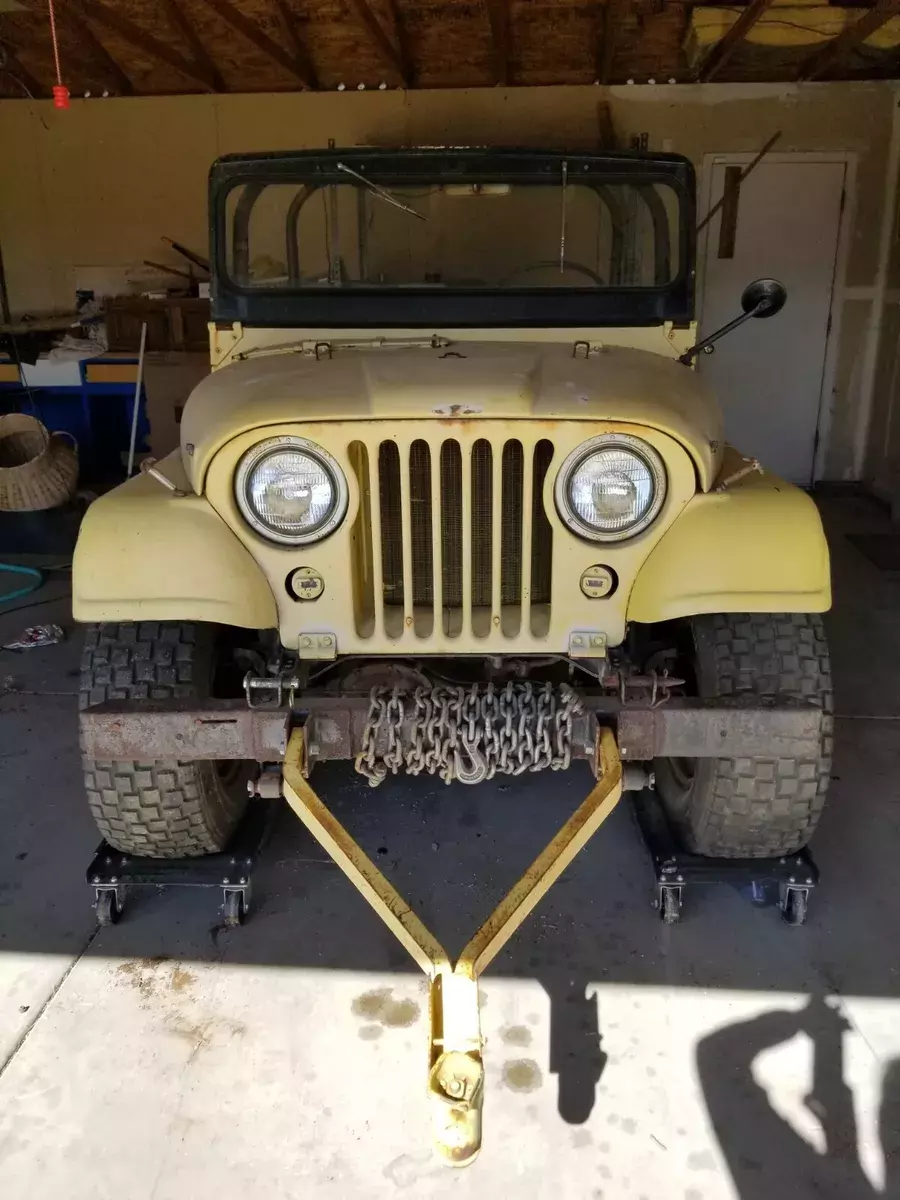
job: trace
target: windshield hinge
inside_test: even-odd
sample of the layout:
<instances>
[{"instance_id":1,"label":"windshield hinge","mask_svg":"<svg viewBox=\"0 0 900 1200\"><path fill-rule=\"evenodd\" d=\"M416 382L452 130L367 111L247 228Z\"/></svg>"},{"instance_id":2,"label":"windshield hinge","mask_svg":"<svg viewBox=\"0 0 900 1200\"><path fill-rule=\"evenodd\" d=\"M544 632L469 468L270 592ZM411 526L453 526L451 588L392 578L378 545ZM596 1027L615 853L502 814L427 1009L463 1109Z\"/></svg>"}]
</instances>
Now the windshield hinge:
<instances>
[{"instance_id":1,"label":"windshield hinge","mask_svg":"<svg viewBox=\"0 0 900 1200\"><path fill-rule=\"evenodd\" d=\"M572 355L574 358L587 359L600 353L603 347L599 344L594 344L584 340L578 340L573 345Z\"/></svg>"}]
</instances>

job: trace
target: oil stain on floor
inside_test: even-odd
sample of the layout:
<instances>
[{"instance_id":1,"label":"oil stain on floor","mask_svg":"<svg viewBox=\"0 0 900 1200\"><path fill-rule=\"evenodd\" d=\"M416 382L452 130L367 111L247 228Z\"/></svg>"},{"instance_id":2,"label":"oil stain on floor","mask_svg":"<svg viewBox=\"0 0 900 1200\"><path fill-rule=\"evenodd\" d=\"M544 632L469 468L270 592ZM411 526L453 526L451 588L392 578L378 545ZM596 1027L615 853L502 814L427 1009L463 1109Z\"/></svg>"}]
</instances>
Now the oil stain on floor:
<instances>
[{"instance_id":1,"label":"oil stain on floor","mask_svg":"<svg viewBox=\"0 0 900 1200\"><path fill-rule=\"evenodd\" d=\"M369 1023L360 1031L360 1035L369 1041L378 1035L363 1030L371 1029L373 1023L388 1028L408 1028L415 1024L420 1015L420 1008L414 1001L407 999L393 999L392 988L383 988L364 993L354 999L352 1008L353 1014Z\"/></svg>"},{"instance_id":2,"label":"oil stain on floor","mask_svg":"<svg viewBox=\"0 0 900 1200\"><path fill-rule=\"evenodd\" d=\"M536 1062L530 1059L516 1059L504 1064L502 1078L504 1086L515 1092L526 1093L537 1090L542 1085L542 1077L541 1072Z\"/></svg>"}]
</instances>

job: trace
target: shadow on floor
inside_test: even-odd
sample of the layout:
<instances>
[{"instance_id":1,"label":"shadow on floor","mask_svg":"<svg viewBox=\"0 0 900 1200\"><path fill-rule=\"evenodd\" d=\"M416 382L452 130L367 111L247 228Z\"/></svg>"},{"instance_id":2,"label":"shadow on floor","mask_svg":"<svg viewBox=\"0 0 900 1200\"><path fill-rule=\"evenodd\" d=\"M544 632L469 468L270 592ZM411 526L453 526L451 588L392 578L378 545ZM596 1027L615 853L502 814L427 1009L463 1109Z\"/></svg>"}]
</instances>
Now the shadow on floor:
<instances>
[{"instance_id":1,"label":"shadow on floor","mask_svg":"<svg viewBox=\"0 0 900 1200\"><path fill-rule=\"evenodd\" d=\"M816 994L800 1011L773 1010L716 1031L699 1041L696 1051L698 1072L710 1118L741 1200L772 1200L773 1196L819 1196L842 1200L900 1196L900 1059L889 1063L883 1075L879 1130L885 1162L885 1191L875 1191L859 1160L853 1093L845 1081L843 1065L843 1035L850 1027L838 1010ZM754 1078L751 1065L760 1054L799 1035L809 1037L813 1048L812 1085L803 1102L821 1128L825 1148L820 1152L805 1139L771 1106L766 1090Z\"/></svg>"}]
</instances>

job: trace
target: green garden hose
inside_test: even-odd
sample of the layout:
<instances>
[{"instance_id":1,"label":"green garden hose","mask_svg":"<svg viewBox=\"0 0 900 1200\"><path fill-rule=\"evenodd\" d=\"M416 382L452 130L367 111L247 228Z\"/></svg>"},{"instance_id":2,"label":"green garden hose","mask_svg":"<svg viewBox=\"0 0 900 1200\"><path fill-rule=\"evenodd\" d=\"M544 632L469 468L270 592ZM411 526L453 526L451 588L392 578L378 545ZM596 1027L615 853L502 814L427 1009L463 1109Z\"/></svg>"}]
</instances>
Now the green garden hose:
<instances>
[{"instance_id":1,"label":"green garden hose","mask_svg":"<svg viewBox=\"0 0 900 1200\"><path fill-rule=\"evenodd\" d=\"M33 567L4 563L0 562L0 570L28 577L29 581L26 585L7 593L0 594L0 605L27 595L41 587L44 582L44 574L39 570Z\"/></svg>"}]
</instances>

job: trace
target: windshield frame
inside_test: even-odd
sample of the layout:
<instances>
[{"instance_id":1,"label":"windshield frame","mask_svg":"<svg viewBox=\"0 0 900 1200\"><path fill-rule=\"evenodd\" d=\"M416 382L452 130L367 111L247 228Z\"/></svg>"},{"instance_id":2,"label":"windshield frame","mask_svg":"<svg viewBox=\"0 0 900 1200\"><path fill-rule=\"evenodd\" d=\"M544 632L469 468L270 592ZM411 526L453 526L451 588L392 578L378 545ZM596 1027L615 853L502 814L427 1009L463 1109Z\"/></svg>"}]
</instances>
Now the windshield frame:
<instances>
[{"instance_id":1,"label":"windshield frame","mask_svg":"<svg viewBox=\"0 0 900 1200\"><path fill-rule=\"evenodd\" d=\"M693 319L696 235L694 169L688 160L678 155L618 154L481 148L391 150L358 148L226 156L213 163L209 179L212 319L217 322L240 322L249 326L297 328L424 328L633 327L688 323ZM532 184L559 185L565 163L569 182L582 181L598 188L606 184L663 184L672 188L678 198L677 275L667 283L650 286L618 286L490 288L355 285L330 288L241 286L227 272L227 241L230 232L226 208L229 191L242 185L309 184L315 187L348 184L347 174L337 168L340 161L382 188L422 185L427 182Z\"/></svg>"}]
</instances>

